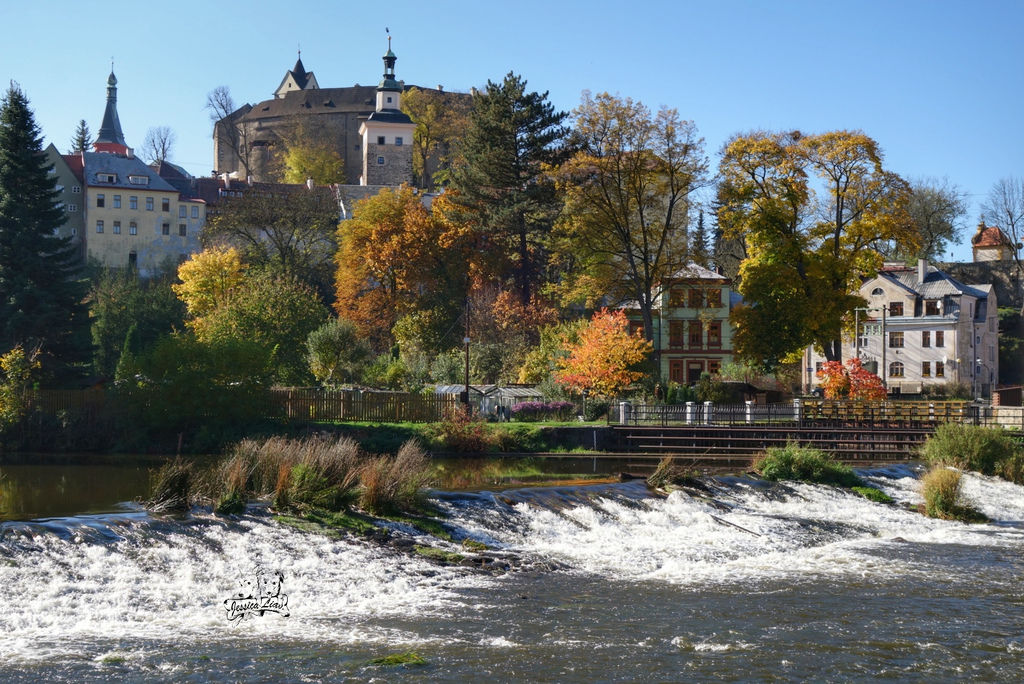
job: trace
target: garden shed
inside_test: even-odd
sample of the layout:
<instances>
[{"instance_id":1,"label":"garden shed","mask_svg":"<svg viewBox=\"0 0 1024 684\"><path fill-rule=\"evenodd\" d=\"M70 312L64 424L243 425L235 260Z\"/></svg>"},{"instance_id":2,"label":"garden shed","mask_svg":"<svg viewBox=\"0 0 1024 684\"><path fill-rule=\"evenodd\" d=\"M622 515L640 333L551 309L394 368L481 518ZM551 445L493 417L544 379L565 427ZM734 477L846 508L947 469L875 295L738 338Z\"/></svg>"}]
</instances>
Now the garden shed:
<instances>
[{"instance_id":1,"label":"garden shed","mask_svg":"<svg viewBox=\"0 0 1024 684\"><path fill-rule=\"evenodd\" d=\"M470 384L470 403L474 412L487 416L498 415L501 406L501 413L506 420L510 414L511 407L521 402L538 401L544 401L544 394L533 385L474 385ZM435 394L450 394L460 396L465 390L465 384L452 384L435 386Z\"/></svg>"}]
</instances>

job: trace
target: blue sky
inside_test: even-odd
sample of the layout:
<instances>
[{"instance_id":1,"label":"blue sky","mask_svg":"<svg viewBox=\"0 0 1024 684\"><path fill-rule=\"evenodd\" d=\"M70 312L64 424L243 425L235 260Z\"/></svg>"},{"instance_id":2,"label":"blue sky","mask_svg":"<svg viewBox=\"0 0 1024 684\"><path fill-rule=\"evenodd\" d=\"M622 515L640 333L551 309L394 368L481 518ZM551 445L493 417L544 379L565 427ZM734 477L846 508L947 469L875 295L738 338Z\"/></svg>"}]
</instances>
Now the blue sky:
<instances>
[{"instance_id":1,"label":"blue sky","mask_svg":"<svg viewBox=\"0 0 1024 684\"><path fill-rule=\"evenodd\" d=\"M465 91L515 71L562 110L575 108L584 89L628 95L654 108L666 104L697 124L715 166L720 146L733 134L754 129L820 131L858 128L880 142L889 168L908 178L945 177L971 194L964 244L954 250L957 259L969 259L968 241L990 187L1001 177L1024 175L1024 138L1021 121L1024 75L1024 0L812 2L808 1L628 2L474 2L292 1L150 3L134 1L25 3L0 0L0 21L7 29L0 47L0 77L17 81L28 95L46 139L65 151L79 119L85 118L95 134L102 116L111 56L119 82L119 116L129 145L140 147L148 127L169 125L178 137L172 160L199 176L212 169L211 124L203 108L207 93L218 85L229 85L237 103L269 99L301 46L303 62L325 88L378 82L389 27L398 59L396 74L408 83Z\"/></svg>"}]
</instances>

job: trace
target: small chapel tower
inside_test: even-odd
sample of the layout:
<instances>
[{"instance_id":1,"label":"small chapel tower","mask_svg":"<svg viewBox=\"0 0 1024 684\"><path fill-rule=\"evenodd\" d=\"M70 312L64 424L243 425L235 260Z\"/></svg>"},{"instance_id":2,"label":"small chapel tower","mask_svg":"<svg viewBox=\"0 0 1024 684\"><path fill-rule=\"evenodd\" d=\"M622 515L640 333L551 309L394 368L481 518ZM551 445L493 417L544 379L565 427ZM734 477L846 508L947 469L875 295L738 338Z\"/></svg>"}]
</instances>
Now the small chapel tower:
<instances>
[{"instance_id":1,"label":"small chapel tower","mask_svg":"<svg viewBox=\"0 0 1024 684\"><path fill-rule=\"evenodd\" d=\"M301 58L301 51L299 51L298 59L293 69L287 72L276 90L274 94L276 99L283 99L290 92L302 90L308 90L319 89L319 85L313 72L307 72L304 68Z\"/></svg>"},{"instance_id":2,"label":"small chapel tower","mask_svg":"<svg viewBox=\"0 0 1024 684\"><path fill-rule=\"evenodd\" d=\"M107 81L107 100L101 126L93 146L94 151L126 155L130 152L125 141L117 111L117 80L112 69Z\"/></svg>"},{"instance_id":3,"label":"small chapel tower","mask_svg":"<svg viewBox=\"0 0 1024 684\"><path fill-rule=\"evenodd\" d=\"M362 140L363 160L363 169L360 179L360 185L398 185L402 183L411 183L413 179L412 158L412 140L415 124L400 108L403 84L395 78L394 68L397 58L390 48L390 35L388 41L388 50L384 57L385 72L376 92L376 110L360 124L359 133Z\"/></svg>"}]
</instances>

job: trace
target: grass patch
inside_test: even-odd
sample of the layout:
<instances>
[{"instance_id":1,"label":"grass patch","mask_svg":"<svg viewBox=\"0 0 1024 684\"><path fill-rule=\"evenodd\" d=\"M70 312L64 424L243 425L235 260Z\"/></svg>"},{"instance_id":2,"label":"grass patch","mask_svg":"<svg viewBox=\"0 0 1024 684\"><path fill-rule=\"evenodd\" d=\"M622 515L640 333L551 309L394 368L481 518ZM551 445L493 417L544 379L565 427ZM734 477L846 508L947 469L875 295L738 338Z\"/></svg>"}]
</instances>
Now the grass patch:
<instances>
[{"instance_id":1,"label":"grass patch","mask_svg":"<svg viewBox=\"0 0 1024 684\"><path fill-rule=\"evenodd\" d=\"M398 515L382 515L385 519L406 524L411 526L420 531L446 541L454 541L451 535L442 522L432 517L408 514Z\"/></svg>"},{"instance_id":2,"label":"grass patch","mask_svg":"<svg viewBox=\"0 0 1024 684\"><path fill-rule=\"evenodd\" d=\"M449 564L457 564L466 558L460 553L446 551L435 547L423 545L414 545L414 551L419 555L429 559Z\"/></svg>"},{"instance_id":3,"label":"grass patch","mask_svg":"<svg viewBox=\"0 0 1024 684\"><path fill-rule=\"evenodd\" d=\"M107 655L102 658L100 662L105 665L120 665L124 664L128 661L125 656L117 655Z\"/></svg>"},{"instance_id":4,"label":"grass patch","mask_svg":"<svg viewBox=\"0 0 1024 684\"><path fill-rule=\"evenodd\" d=\"M969 470L988 475L1003 475L1004 471L1011 476L1007 479L1022 477L1024 467L1021 463L1021 455L1014 442L1002 428L991 428L965 424L946 423L938 427L921 448L921 456L932 465L940 465L951 466L961 470Z\"/></svg>"},{"instance_id":5,"label":"grass patch","mask_svg":"<svg viewBox=\"0 0 1024 684\"><path fill-rule=\"evenodd\" d=\"M863 486L864 482L854 473L852 467L839 463L825 452L791 443L784 447L772 447L767 449L764 454L754 460L753 469L764 478L771 481L794 480L848 488L856 486Z\"/></svg>"},{"instance_id":6,"label":"grass patch","mask_svg":"<svg viewBox=\"0 0 1024 684\"><path fill-rule=\"evenodd\" d=\"M488 550L490 548L484 543L467 538L463 540L461 544L464 549L474 552L480 552Z\"/></svg>"},{"instance_id":7,"label":"grass patch","mask_svg":"<svg viewBox=\"0 0 1024 684\"><path fill-rule=\"evenodd\" d=\"M879 503L890 504L894 502L892 498L879 489L868 486L853 486L851 489L861 496L869 500Z\"/></svg>"},{"instance_id":8,"label":"grass patch","mask_svg":"<svg viewBox=\"0 0 1024 684\"><path fill-rule=\"evenodd\" d=\"M370 661L370 665L391 667L400 666L427 666L429 663L417 653L409 651L404 653L393 654L376 658Z\"/></svg>"},{"instance_id":9,"label":"grass patch","mask_svg":"<svg viewBox=\"0 0 1024 684\"><path fill-rule=\"evenodd\" d=\"M379 456L367 462L359 472L360 489L359 504L363 510L376 514L413 510L422 504L422 488L430 482L430 463L425 451L415 440L409 440L403 444L395 456Z\"/></svg>"},{"instance_id":10,"label":"grass patch","mask_svg":"<svg viewBox=\"0 0 1024 684\"><path fill-rule=\"evenodd\" d=\"M983 514L961 502L961 472L942 466L935 466L924 475L921 482L922 494L925 502L923 507L925 515L936 518L966 522L984 522L988 520Z\"/></svg>"}]
</instances>

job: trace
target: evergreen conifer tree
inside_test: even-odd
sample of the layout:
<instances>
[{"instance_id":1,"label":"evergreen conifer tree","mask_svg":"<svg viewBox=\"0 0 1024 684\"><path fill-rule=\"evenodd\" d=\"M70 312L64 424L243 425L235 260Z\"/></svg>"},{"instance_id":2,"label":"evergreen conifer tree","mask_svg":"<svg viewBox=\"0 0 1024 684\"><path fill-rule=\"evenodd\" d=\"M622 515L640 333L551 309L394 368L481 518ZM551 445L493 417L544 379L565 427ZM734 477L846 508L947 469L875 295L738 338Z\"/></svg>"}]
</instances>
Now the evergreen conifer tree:
<instances>
[{"instance_id":1,"label":"evergreen conifer tree","mask_svg":"<svg viewBox=\"0 0 1024 684\"><path fill-rule=\"evenodd\" d=\"M27 349L39 347L44 379L52 383L66 382L68 373L74 365L86 360L88 347L86 310L82 302L84 291L83 284L77 280L77 259L69 239L57 236L56 231L67 219L57 200L56 181L42 147L42 139L24 92L13 82L0 101L0 352L21 345Z\"/></svg>"},{"instance_id":2,"label":"evergreen conifer tree","mask_svg":"<svg viewBox=\"0 0 1024 684\"><path fill-rule=\"evenodd\" d=\"M705 226L704 213L702 209L699 212L697 225L692 235L690 249L690 259L693 263L706 268L709 266L710 258L707 235Z\"/></svg>"},{"instance_id":3,"label":"evergreen conifer tree","mask_svg":"<svg viewBox=\"0 0 1024 684\"><path fill-rule=\"evenodd\" d=\"M71 148L68 152L72 154L88 151L92 144L92 135L86 122L83 118L78 124L71 142Z\"/></svg>"},{"instance_id":4,"label":"evergreen conifer tree","mask_svg":"<svg viewBox=\"0 0 1024 684\"><path fill-rule=\"evenodd\" d=\"M464 162L453 174L453 187L457 192L454 201L471 216L471 221L481 229L487 256L496 262L489 265L495 277L511 280L522 303L528 305L545 266L546 240L559 208L553 183L542 174L543 165L557 163L563 157L562 144L568 130L561 125L568 114L555 111L546 93L526 92L526 80L510 72L500 84L488 82L485 90L474 98L470 124L465 134L462 151Z\"/></svg>"}]
</instances>

